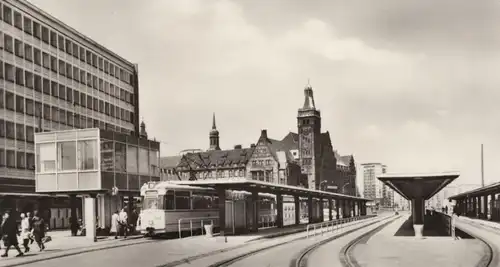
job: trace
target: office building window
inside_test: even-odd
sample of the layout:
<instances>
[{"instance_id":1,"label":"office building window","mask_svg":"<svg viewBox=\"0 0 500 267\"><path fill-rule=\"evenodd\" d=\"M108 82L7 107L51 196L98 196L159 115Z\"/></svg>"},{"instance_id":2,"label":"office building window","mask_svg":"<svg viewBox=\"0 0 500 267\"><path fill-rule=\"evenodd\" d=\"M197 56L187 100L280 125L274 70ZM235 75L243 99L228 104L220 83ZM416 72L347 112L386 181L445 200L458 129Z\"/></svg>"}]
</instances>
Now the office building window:
<instances>
[{"instance_id":1,"label":"office building window","mask_svg":"<svg viewBox=\"0 0 500 267\"><path fill-rule=\"evenodd\" d=\"M51 31L50 34L50 42L51 46L54 46L52 47L57 48L57 33L53 31Z\"/></svg>"},{"instance_id":2,"label":"office building window","mask_svg":"<svg viewBox=\"0 0 500 267\"><path fill-rule=\"evenodd\" d=\"M136 146L134 146L128 145L126 151L126 160L127 164L126 167L126 171L129 173L137 173L138 171L138 150ZM117 144L119 143L115 143L115 147ZM117 166L116 164L115 162L115 166Z\"/></svg>"},{"instance_id":3,"label":"office building window","mask_svg":"<svg viewBox=\"0 0 500 267\"><path fill-rule=\"evenodd\" d=\"M34 89L39 92L43 91L42 90L42 81L41 76L40 76L36 74L34 74Z\"/></svg>"},{"instance_id":4,"label":"office building window","mask_svg":"<svg viewBox=\"0 0 500 267\"><path fill-rule=\"evenodd\" d=\"M5 79L11 82L15 82L15 67L7 63L4 64L5 68L5 74L4 72Z\"/></svg>"},{"instance_id":5,"label":"office building window","mask_svg":"<svg viewBox=\"0 0 500 267\"><path fill-rule=\"evenodd\" d=\"M58 68L57 65L57 58L53 56L50 57L51 61L51 70L56 73L57 73Z\"/></svg>"},{"instance_id":6,"label":"office building window","mask_svg":"<svg viewBox=\"0 0 500 267\"><path fill-rule=\"evenodd\" d=\"M58 48L62 51L64 52L65 51L64 47L65 47L64 37L62 35L58 35Z\"/></svg>"},{"instance_id":7,"label":"office building window","mask_svg":"<svg viewBox=\"0 0 500 267\"><path fill-rule=\"evenodd\" d=\"M25 132L24 125L22 124L16 124L16 139L22 141L26 140L25 139Z\"/></svg>"},{"instance_id":8,"label":"office building window","mask_svg":"<svg viewBox=\"0 0 500 267\"><path fill-rule=\"evenodd\" d=\"M97 141L95 140L86 140L84 141L78 141L78 169L81 170L93 170L97 169L97 158L98 160L97 151Z\"/></svg>"},{"instance_id":9,"label":"office building window","mask_svg":"<svg viewBox=\"0 0 500 267\"><path fill-rule=\"evenodd\" d=\"M51 94L50 82L51 81L45 78L43 78L43 93L49 95Z\"/></svg>"},{"instance_id":10,"label":"office building window","mask_svg":"<svg viewBox=\"0 0 500 267\"><path fill-rule=\"evenodd\" d=\"M25 71L24 75L25 77L25 85L29 88L33 89L34 87L34 83L33 74L31 72Z\"/></svg>"},{"instance_id":11,"label":"office building window","mask_svg":"<svg viewBox=\"0 0 500 267\"><path fill-rule=\"evenodd\" d=\"M23 69L19 68L16 68L16 84L20 85L24 85L24 73Z\"/></svg>"},{"instance_id":12,"label":"office building window","mask_svg":"<svg viewBox=\"0 0 500 267\"><path fill-rule=\"evenodd\" d=\"M15 151L9 150L7 150L6 156L7 154L6 161L7 161L6 163L7 167L12 168L16 168L16 163L15 165L16 158Z\"/></svg>"},{"instance_id":13,"label":"office building window","mask_svg":"<svg viewBox=\"0 0 500 267\"><path fill-rule=\"evenodd\" d=\"M29 34L31 35L32 33L32 22L30 18L25 16L24 19L24 31Z\"/></svg>"},{"instance_id":14,"label":"office building window","mask_svg":"<svg viewBox=\"0 0 500 267\"><path fill-rule=\"evenodd\" d=\"M15 139L16 137L15 124L13 122L7 121L6 122L6 137L10 139Z\"/></svg>"},{"instance_id":15,"label":"office building window","mask_svg":"<svg viewBox=\"0 0 500 267\"><path fill-rule=\"evenodd\" d=\"M9 92L5 92L5 99L6 105L5 105L7 109L14 111L15 109L15 98L13 93Z\"/></svg>"},{"instance_id":16,"label":"office building window","mask_svg":"<svg viewBox=\"0 0 500 267\"><path fill-rule=\"evenodd\" d=\"M5 121L0 119L0 137L5 137L6 135L5 125Z\"/></svg>"},{"instance_id":17,"label":"office building window","mask_svg":"<svg viewBox=\"0 0 500 267\"><path fill-rule=\"evenodd\" d=\"M33 153L26 153L26 168L30 170L34 170L35 168L35 158Z\"/></svg>"},{"instance_id":18,"label":"office building window","mask_svg":"<svg viewBox=\"0 0 500 267\"><path fill-rule=\"evenodd\" d=\"M66 98L66 87L63 85L59 84L59 95L58 93L59 98L63 99L64 101Z\"/></svg>"},{"instance_id":19,"label":"office building window","mask_svg":"<svg viewBox=\"0 0 500 267\"><path fill-rule=\"evenodd\" d=\"M26 167L26 163L25 152L19 151L17 151L17 159L16 164L17 162L17 168L20 169L25 169Z\"/></svg>"},{"instance_id":20,"label":"office building window","mask_svg":"<svg viewBox=\"0 0 500 267\"><path fill-rule=\"evenodd\" d=\"M5 159L6 161L5 149L1 148L0 149L0 167L4 167L6 166Z\"/></svg>"},{"instance_id":21,"label":"office building window","mask_svg":"<svg viewBox=\"0 0 500 267\"><path fill-rule=\"evenodd\" d=\"M76 146L76 142L71 141L69 142L61 142L57 143L58 151L57 156L58 154L58 170L61 171L66 171L75 170L77 169Z\"/></svg>"},{"instance_id":22,"label":"office building window","mask_svg":"<svg viewBox=\"0 0 500 267\"><path fill-rule=\"evenodd\" d=\"M14 11L14 26L19 29L22 30L23 28L23 21L21 13L20 13L16 11Z\"/></svg>"},{"instance_id":23,"label":"office building window","mask_svg":"<svg viewBox=\"0 0 500 267\"><path fill-rule=\"evenodd\" d=\"M29 61L33 61L32 47L30 45L26 44L24 46L24 51L25 59Z\"/></svg>"},{"instance_id":24,"label":"office building window","mask_svg":"<svg viewBox=\"0 0 500 267\"><path fill-rule=\"evenodd\" d=\"M8 24L12 25L12 10L9 6L3 5L3 18L4 22L8 23Z\"/></svg>"},{"instance_id":25,"label":"office building window","mask_svg":"<svg viewBox=\"0 0 500 267\"><path fill-rule=\"evenodd\" d=\"M15 39L14 43L15 49L15 55L22 58L24 57L24 46L22 42L20 40L16 39Z\"/></svg>"},{"instance_id":26,"label":"office building window","mask_svg":"<svg viewBox=\"0 0 500 267\"><path fill-rule=\"evenodd\" d=\"M50 57L47 53L43 52L42 55L43 67L47 69L50 69Z\"/></svg>"},{"instance_id":27,"label":"office building window","mask_svg":"<svg viewBox=\"0 0 500 267\"><path fill-rule=\"evenodd\" d=\"M33 36L38 39L41 39L41 26L38 22L34 21L33 22Z\"/></svg>"},{"instance_id":28,"label":"office building window","mask_svg":"<svg viewBox=\"0 0 500 267\"><path fill-rule=\"evenodd\" d=\"M34 142L34 128L31 126L26 126L26 141L32 143Z\"/></svg>"},{"instance_id":29,"label":"office building window","mask_svg":"<svg viewBox=\"0 0 500 267\"><path fill-rule=\"evenodd\" d=\"M59 91L58 83L54 81L52 81L51 84L51 92L52 96L57 97L58 97Z\"/></svg>"},{"instance_id":30,"label":"office building window","mask_svg":"<svg viewBox=\"0 0 500 267\"><path fill-rule=\"evenodd\" d=\"M16 111L20 113L24 113L24 98L22 96L16 95Z\"/></svg>"},{"instance_id":31,"label":"office building window","mask_svg":"<svg viewBox=\"0 0 500 267\"><path fill-rule=\"evenodd\" d=\"M36 147L37 161L37 172L40 173L55 172L56 168L56 161L57 155L56 144L52 143L41 143L43 144L38 144Z\"/></svg>"},{"instance_id":32,"label":"office building window","mask_svg":"<svg viewBox=\"0 0 500 267\"><path fill-rule=\"evenodd\" d=\"M5 98L5 94L3 89L0 89L0 108L4 108L5 99L3 98Z\"/></svg>"}]
</instances>

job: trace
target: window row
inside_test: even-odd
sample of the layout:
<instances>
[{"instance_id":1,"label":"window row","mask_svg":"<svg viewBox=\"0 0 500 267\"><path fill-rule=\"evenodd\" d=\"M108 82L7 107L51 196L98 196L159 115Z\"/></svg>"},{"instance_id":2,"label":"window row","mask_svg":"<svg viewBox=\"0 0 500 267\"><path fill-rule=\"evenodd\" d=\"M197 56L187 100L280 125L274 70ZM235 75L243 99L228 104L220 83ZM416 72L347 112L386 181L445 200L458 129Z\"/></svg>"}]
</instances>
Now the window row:
<instances>
[{"instance_id":1,"label":"window row","mask_svg":"<svg viewBox=\"0 0 500 267\"><path fill-rule=\"evenodd\" d=\"M22 86L25 86L39 92L64 100L66 100L74 105L84 107L97 112L103 113L114 118L133 123L135 119L134 113L114 105L106 101L99 99L60 84L38 75L6 63L0 62L0 79L4 79ZM0 103L5 103L8 109L14 110L14 102L9 103L7 97L4 101L2 96ZM21 110L16 110L19 112L24 112L24 108L21 104Z\"/></svg>"},{"instance_id":2,"label":"window row","mask_svg":"<svg viewBox=\"0 0 500 267\"><path fill-rule=\"evenodd\" d=\"M134 100L133 94L111 83L99 78L94 75L68 63L40 50L28 44L23 44L23 42L8 35L0 33L0 41L3 35L3 47L7 52L12 53L21 58L23 58L35 64L62 76L66 77L82 84L100 91L106 94L128 103L133 104Z\"/></svg>"},{"instance_id":3,"label":"window row","mask_svg":"<svg viewBox=\"0 0 500 267\"><path fill-rule=\"evenodd\" d=\"M0 137L5 138L22 141L26 141L32 143L34 142L34 134L35 130L34 127L12 122L10 121L6 121L2 119L0 119Z\"/></svg>"},{"instance_id":4,"label":"window row","mask_svg":"<svg viewBox=\"0 0 500 267\"><path fill-rule=\"evenodd\" d=\"M192 209L197 210L216 209L218 206L218 196L214 194L201 193L185 191L174 191L168 190L165 196L153 197L145 197L143 201L143 209L153 209L176 210L190 210Z\"/></svg>"},{"instance_id":5,"label":"window row","mask_svg":"<svg viewBox=\"0 0 500 267\"><path fill-rule=\"evenodd\" d=\"M35 170L35 157L33 153L26 153L22 151L6 150L0 147L0 167L4 167L22 169Z\"/></svg>"},{"instance_id":6,"label":"window row","mask_svg":"<svg viewBox=\"0 0 500 267\"><path fill-rule=\"evenodd\" d=\"M37 161L37 173L52 173L58 171L94 170L98 170L98 153L97 140L81 140L79 141L71 141L52 143L42 143L36 145L36 152L38 156Z\"/></svg>"},{"instance_id":7,"label":"window row","mask_svg":"<svg viewBox=\"0 0 500 267\"><path fill-rule=\"evenodd\" d=\"M45 26L29 17L24 15L5 4L0 5L0 15L3 21L15 27L53 47L74 57L122 81L133 85L134 81L133 74L115 65L104 58L99 56L88 49L86 49L70 39Z\"/></svg>"},{"instance_id":8,"label":"window row","mask_svg":"<svg viewBox=\"0 0 500 267\"><path fill-rule=\"evenodd\" d=\"M77 128L98 128L117 132L130 133L130 130L88 117L54 106L29 99L0 89L0 108L6 107L6 109L33 116L40 117L55 122Z\"/></svg>"}]
</instances>

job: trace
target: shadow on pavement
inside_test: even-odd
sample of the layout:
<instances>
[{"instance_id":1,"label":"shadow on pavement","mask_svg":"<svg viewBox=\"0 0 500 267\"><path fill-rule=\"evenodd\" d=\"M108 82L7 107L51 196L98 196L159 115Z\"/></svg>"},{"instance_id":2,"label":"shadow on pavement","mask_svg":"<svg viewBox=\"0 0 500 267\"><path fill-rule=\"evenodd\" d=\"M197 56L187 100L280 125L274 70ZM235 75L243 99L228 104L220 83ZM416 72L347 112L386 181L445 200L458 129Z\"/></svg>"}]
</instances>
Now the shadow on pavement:
<instances>
[{"instance_id":1,"label":"shadow on pavement","mask_svg":"<svg viewBox=\"0 0 500 267\"><path fill-rule=\"evenodd\" d=\"M446 229L444 224L441 219L438 215L426 215L424 219L424 224L423 237L439 237L450 236ZM413 227L413 219L411 215L401 226L397 231L394 236L414 236L415 234ZM470 235L457 228L456 228L455 232L456 236L460 237L463 239L474 239Z\"/></svg>"}]
</instances>

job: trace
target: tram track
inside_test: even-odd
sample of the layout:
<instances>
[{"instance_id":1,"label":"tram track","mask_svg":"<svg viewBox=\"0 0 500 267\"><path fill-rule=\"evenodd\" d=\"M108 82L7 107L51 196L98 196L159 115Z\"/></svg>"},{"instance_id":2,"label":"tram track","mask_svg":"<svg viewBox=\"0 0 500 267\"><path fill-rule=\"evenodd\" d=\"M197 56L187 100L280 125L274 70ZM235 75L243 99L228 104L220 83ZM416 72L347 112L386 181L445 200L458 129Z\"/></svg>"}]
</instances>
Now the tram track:
<instances>
[{"instance_id":1,"label":"tram track","mask_svg":"<svg viewBox=\"0 0 500 267\"><path fill-rule=\"evenodd\" d=\"M386 218L353 230L346 233L340 236L337 236L323 240L304 249L290 262L290 267L307 267L309 259L313 252L322 246L327 244L341 237L345 236L354 232L359 229L371 226L386 220L389 220L380 225L375 228L368 231L350 241L345 247L343 247L340 253L340 259L343 266L354 266L358 267L358 265L344 265L345 254L346 248L358 243L364 238L368 239L370 237L376 233L381 230L389 224L401 217L401 215L398 216Z\"/></svg>"},{"instance_id":2,"label":"tram track","mask_svg":"<svg viewBox=\"0 0 500 267\"><path fill-rule=\"evenodd\" d=\"M287 241L277 244L269 245L247 252L238 255L233 257L222 260L207 266L210 267L225 267L234 265L244 260L258 255L271 249L280 248L290 244L298 241L307 239L306 235L301 237ZM332 241L352 233L363 228L367 227L388 219L392 218L392 216L380 218L372 222L368 222L358 227L349 230L344 232L339 233L332 237L327 238L327 240Z\"/></svg>"},{"instance_id":3,"label":"tram track","mask_svg":"<svg viewBox=\"0 0 500 267\"><path fill-rule=\"evenodd\" d=\"M499 266L500 264L498 257L499 256L498 252L500 252L499 248L492 242L486 238L482 237L482 236L462 227L455 226L459 229L465 233L478 240L483 244L483 256L480 260L474 267L490 267ZM495 233L497 236L495 239L499 239L498 233L487 227L481 227L474 223L463 222L463 223L473 225L478 228L491 233Z\"/></svg>"}]
</instances>

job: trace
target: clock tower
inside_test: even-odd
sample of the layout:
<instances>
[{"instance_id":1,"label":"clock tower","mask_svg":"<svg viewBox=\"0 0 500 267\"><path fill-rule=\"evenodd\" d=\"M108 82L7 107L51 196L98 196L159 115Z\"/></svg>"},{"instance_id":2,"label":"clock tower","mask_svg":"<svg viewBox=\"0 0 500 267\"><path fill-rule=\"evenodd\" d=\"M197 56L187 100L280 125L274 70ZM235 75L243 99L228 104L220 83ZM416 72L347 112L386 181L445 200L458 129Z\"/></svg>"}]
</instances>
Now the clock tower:
<instances>
[{"instance_id":1,"label":"clock tower","mask_svg":"<svg viewBox=\"0 0 500 267\"><path fill-rule=\"evenodd\" d=\"M298 121L299 148L300 162L302 174L308 175L308 188L313 189L319 189L321 168L320 163L321 137L321 118L320 111L316 109L314 100L312 87L308 84L304 89L304 93L305 99L303 107L298 110L297 123Z\"/></svg>"}]
</instances>

